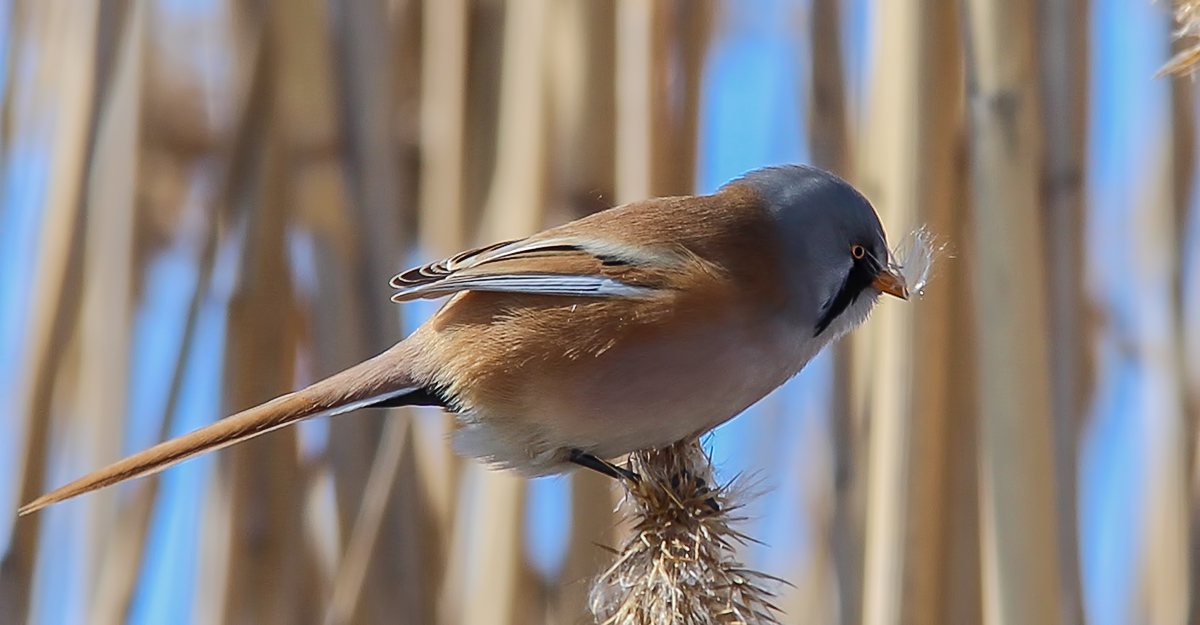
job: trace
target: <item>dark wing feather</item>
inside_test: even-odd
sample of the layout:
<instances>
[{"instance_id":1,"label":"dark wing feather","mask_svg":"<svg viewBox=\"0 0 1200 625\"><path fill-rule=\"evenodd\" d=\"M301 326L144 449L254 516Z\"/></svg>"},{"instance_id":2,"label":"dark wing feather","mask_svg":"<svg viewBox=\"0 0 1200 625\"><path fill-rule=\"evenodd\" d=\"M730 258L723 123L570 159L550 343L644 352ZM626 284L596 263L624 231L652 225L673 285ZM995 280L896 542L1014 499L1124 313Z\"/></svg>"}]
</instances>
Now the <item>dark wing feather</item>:
<instances>
[{"instance_id":1,"label":"dark wing feather","mask_svg":"<svg viewBox=\"0 0 1200 625\"><path fill-rule=\"evenodd\" d=\"M492 244L482 247L464 251L454 256L404 271L393 278L390 283L393 288L406 289L438 281L450 275L462 267L469 266L483 255L516 243L520 240L510 240Z\"/></svg>"},{"instance_id":2,"label":"dark wing feather","mask_svg":"<svg viewBox=\"0 0 1200 625\"><path fill-rule=\"evenodd\" d=\"M391 298L396 302L422 298L434 298L465 290L494 291L588 297L641 297L652 295L656 290L652 280L638 279L638 274L653 274L653 271L629 271L634 264L644 263L649 257L643 252L635 258L632 253L623 253L621 246L596 244L585 245L573 237L550 237L506 241L467 251L443 260L403 272L392 279L391 285L401 290ZM654 259L672 264L675 255L654 255Z\"/></svg>"}]
</instances>

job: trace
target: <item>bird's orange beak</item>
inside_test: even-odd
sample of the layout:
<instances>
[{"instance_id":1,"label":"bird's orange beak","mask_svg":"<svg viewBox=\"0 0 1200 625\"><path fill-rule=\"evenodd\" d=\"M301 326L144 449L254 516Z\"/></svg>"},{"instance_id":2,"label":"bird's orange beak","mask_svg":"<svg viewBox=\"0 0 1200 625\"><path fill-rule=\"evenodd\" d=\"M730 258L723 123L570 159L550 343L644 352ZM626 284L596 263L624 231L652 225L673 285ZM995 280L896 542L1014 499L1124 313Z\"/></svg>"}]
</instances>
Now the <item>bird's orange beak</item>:
<instances>
[{"instance_id":1,"label":"bird's orange beak","mask_svg":"<svg viewBox=\"0 0 1200 625\"><path fill-rule=\"evenodd\" d=\"M883 293L889 294L904 300L909 299L909 293L905 278L891 269L884 269L877 274L872 286L876 289Z\"/></svg>"}]
</instances>

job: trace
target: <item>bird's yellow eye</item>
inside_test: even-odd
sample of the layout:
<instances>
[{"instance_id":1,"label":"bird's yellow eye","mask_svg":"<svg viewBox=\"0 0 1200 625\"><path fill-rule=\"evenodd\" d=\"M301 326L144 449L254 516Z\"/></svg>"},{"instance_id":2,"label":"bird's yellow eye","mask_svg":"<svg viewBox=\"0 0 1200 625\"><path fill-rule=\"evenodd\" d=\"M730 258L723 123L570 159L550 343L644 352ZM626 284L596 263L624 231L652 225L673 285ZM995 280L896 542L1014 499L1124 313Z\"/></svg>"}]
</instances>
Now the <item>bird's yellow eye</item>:
<instances>
[{"instance_id":1,"label":"bird's yellow eye","mask_svg":"<svg viewBox=\"0 0 1200 625\"><path fill-rule=\"evenodd\" d=\"M853 245L851 249L851 253L855 259L860 259L864 258L866 252L864 247L860 245Z\"/></svg>"}]
</instances>

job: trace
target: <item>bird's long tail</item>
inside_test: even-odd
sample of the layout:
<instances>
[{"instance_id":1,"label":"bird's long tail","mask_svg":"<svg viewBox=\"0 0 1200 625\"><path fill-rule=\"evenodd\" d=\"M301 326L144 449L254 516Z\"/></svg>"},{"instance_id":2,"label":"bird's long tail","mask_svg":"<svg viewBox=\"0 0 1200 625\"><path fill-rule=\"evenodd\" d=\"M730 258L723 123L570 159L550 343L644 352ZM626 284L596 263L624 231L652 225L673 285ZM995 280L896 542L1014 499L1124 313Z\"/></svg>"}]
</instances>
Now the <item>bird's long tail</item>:
<instances>
[{"instance_id":1,"label":"bird's long tail","mask_svg":"<svg viewBox=\"0 0 1200 625\"><path fill-rule=\"evenodd\" d=\"M152 474L186 460L310 418L336 415L372 405L403 405L403 396L422 391L422 384L412 378L410 351L402 342L382 354L298 391L274 399L173 439L166 441L88 474L21 507L18 511L19 516L29 514L55 503L127 480Z\"/></svg>"}]
</instances>

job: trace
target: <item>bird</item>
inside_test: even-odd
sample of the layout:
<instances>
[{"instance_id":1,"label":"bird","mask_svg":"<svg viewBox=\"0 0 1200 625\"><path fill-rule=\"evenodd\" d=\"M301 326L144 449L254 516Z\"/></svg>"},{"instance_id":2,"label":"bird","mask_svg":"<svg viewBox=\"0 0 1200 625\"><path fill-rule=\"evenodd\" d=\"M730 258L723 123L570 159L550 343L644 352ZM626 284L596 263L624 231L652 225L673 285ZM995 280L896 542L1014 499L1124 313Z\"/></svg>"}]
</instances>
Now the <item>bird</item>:
<instances>
[{"instance_id":1,"label":"bird","mask_svg":"<svg viewBox=\"0 0 1200 625\"><path fill-rule=\"evenodd\" d=\"M376 356L325 379L134 454L58 488L18 509L20 515L126 480L155 473L183 461L307 419L335 416L370 407L438 405L456 416L450 443L457 453L532 478L583 466L623 480L638 477L612 460L637 450L662 447L703 434L736 416L799 372L824 346L864 322L882 293L908 300L909 292L900 268L892 262L884 231L873 205L847 181L816 167L790 164L757 169L727 183L712 194L654 198L613 207L521 239L494 243L401 273L391 280L395 302L449 297L436 313L400 342Z\"/></svg>"}]
</instances>

